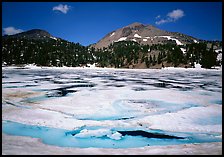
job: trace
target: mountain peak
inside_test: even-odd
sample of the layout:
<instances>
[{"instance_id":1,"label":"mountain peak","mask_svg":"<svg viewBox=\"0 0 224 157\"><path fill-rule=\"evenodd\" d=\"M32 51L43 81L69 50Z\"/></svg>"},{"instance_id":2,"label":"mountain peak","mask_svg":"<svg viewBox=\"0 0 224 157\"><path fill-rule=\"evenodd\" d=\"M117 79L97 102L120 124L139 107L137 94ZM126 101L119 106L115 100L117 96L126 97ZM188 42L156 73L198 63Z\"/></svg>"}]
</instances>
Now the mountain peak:
<instances>
[{"instance_id":1,"label":"mountain peak","mask_svg":"<svg viewBox=\"0 0 224 157\"><path fill-rule=\"evenodd\" d=\"M42 39L48 37L48 38L52 37L52 35L46 31L41 29L32 29L30 30L16 34L12 35L10 35L4 36L8 38L11 37L22 38L37 39Z\"/></svg>"},{"instance_id":2,"label":"mountain peak","mask_svg":"<svg viewBox=\"0 0 224 157\"><path fill-rule=\"evenodd\" d=\"M145 27L145 25L141 23L137 22L135 22L125 27L128 27L135 30L137 29L141 29L141 28Z\"/></svg>"},{"instance_id":3,"label":"mountain peak","mask_svg":"<svg viewBox=\"0 0 224 157\"><path fill-rule=\"evenodd\" d=\"M28 31L25 32L28 34L32 34L35 33L33 34L38 33L50 34L46 31L41 29L32 29Z\"/></svg>"},{"instance_id":4,"label":"mountain peak","mask_svg":"<svg viewBox=\"0 0 224 157\"><path fill-rule=\"evenodd\" d=\"M40 29L33 29L31 30L17 34L15 35L37 35L50 37L51 36L50 33L47 32L47 31Z\"/></svg>"},{"instance_id":5,"label":"mountain peak","mask_svg":"<svg viewBox=\"0 0 224 157\"><path fill-rule=\"evenodd\" d=\"M144 24L137 22L135 22L127 26L130 27L143 26L144 26Z\"/></svg>"},{"instance_id":6,"label":"mountain peak","mask_svg":"<svg viewBox=\"0 0 224 157\"><path fill-rule=\"evenodd\" d=\"M152 25L148 24L143 24L139 22L135 22L109 33L95 44L94 45L95 48L101 48L106 47L111 44L115 42L124 41L132 41L145 45L162 44L171 43L180 45L184 45L192 43L198 40L198 39L192 37L181 33L176 33L163 30L160 29Z\"/></svg>"}]
</instances>

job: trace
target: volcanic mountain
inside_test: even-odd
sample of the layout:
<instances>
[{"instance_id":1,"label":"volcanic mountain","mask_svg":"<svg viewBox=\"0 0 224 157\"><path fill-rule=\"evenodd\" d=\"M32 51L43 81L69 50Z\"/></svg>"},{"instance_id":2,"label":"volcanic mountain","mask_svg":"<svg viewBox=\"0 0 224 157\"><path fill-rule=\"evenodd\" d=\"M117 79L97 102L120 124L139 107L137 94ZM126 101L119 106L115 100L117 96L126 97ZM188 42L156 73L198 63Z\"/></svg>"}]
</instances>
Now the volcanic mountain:
<instances>
[{"instance_id":1,"label":"volcanic mountain","mask_svg":"<svg viewBox=\"0 0 224 157\"><path fill-rule=\"evenodd\" d=\"M151 25L145 25L141 23L136 22L129 25L111 32L109 33L99 41L97 43L92 45L93 47L97 48L101 48L106 47L112 43L122 41L134 41L141 44L146 45L146 44L150 45L155 44L163 44L171 42L175 43L178 45L185 45L189 43L195 43L199 42L199 39L180 33L174 32L170 32L163 30L157 28Z\"/></svg>"}]
</instances>

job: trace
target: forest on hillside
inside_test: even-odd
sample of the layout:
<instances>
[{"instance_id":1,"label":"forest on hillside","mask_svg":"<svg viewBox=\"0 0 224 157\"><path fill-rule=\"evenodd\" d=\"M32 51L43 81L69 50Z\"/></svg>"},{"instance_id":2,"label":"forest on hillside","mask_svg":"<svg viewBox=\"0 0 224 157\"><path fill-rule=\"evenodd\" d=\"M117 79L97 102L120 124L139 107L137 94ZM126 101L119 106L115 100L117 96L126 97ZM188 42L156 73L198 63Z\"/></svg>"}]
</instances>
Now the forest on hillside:
<instances>
[{"instance_id":1,"label":"forest on hillside","mask_svg":"<svg viewBox=\"0 0 224 157\"><path fill-rule=\"evenodd\" d=\"M46 40L40 40L21 38L3 38L2 43L2 62L8 65L33 64L33 63L40 66L67 66L69 67L84 66L95 63L99 67L131 68L135 65L141 64L145 66L145 68L152 68L157 65L160 65L160 67L167 65L177 67L181 65L187 67L194 67L194 62L201 64L203 68L211 68L212 66L221 65L221 61L217 61L217 54L214 50L214 46L217 46L213 42L209 48L207 42L199 43L195 43L184 45L177 45L172 43L162 44L146 45L142 45L136 42L132 41L125 41L115 42L109 45L108 47L100 49L96 49L90 46L83 46L78 43L69 42L65 40L60 39L56 40L50 38ZM220 42L218 46L221 46L221 42Z\"/></svg>"}]
</instances>

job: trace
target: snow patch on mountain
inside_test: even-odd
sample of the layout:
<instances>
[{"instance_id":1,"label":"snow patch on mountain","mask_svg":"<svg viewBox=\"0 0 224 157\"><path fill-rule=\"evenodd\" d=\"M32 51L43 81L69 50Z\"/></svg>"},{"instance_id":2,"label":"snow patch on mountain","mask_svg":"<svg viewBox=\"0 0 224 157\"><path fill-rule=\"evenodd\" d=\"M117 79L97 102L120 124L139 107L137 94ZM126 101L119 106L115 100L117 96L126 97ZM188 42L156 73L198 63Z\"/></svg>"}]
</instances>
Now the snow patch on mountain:
<instances>
[{"instance_id":1,"label":"snow patch on mountain","mask_svg":"<svg viewBox=\"0 0 224 157\"><path fill-rule=\"evenodd\" d=\"M217 56L217 60L220 61L222 61L222 53L219 53Z\"/></svg>"},{"instance_id":2,"label":"snow patch on mountain","mask_svg":"<svg viewBox=\"0 0 224 157\"><path fill-rule=\"evenodd\" d=\"M222 48L218 49L216 49L215 52L218 53L217 57L217 61L222 61Z\"/></svg>"},{"instance_id":3,"label":"snow patch on mountain","mask_svg":"<svg viewBox=\"0 0 224 157\"><path fill-rule=\"evenodd\" d=\"M58 39L52 36L49 37L52 39L56 40Z\"/></svg>"},{"instance_id":4,"label":"snow patch on mountain","mask_svg":"<svg viewBox=\"0 0 224 157\"><path fill-rule=\"evenodd\" d=\"M122 37L116 41L113 42L123 41L127 39L127 37Z\"/></svg>"},{"instance_id":5,"label":"snow patch on mountain","mask_svg":"<svg viewBox=\"0 0 224 157\"><path fill-rule=\"evenodd\" d=\"M217 54L220 50L222 53L222 48L218 49L216 49L215 51Z\"/></svg>"},{"instance_id":6,"label":"snow patch on mountain","mask_svg":"<svg viewBox=\"0 0 224 157\"><path fill-rule=\"evenodd\" d=\"M193 40L195 44L196 43L200 43L196 40Z\"/></svg>"},{"instance_id":7,"label":"snow patch on mountain","mask_svg":"<svg viewBox=\"0 0 224 157\"><path fill-rule=\"evenodd\" d=\"M184 55L186 53L186 49L184 48L180 48Z\"/></svg>"},{"instance_id":8,"label":"snow patch on mountain","mask_svg":"<svg viewBox=\"0 0 224 157\"><path fill-rule=\"evenodd\" d=\"M116 33L114 32L109 36L111 37Z\"/></svg>"},{"instance_id":9,"label":"snow patch on mountain","mask_svg":"<svg viewBox=\"0 0 224 157\"><path fill-rule=\"evenodd\" d=\"M130 39L133 41L137 42L136 39Z\"/></svg>"},{"instance_id":10,"label":"snow patch on mountain","mask_svg":"<svg viewBox=\"0 0 224 157\"><path fill-rule=\"evenodd\" d=\"M177 45L183 45L180 41L176 39L171 37L172 36L154 36L156 37L160 37L167 38L169 40L175 40Z\"/></svg>"},{"instance_id":11,"label":"snow patch on mountain","mask_svg":"<svg viewBox=\"0 0 224 157\"><path fill-rule=\"evenodd\" d=\"M133 36L137 38L142 38L140 35L136 34Z\"/></svg>"}]
</instances>

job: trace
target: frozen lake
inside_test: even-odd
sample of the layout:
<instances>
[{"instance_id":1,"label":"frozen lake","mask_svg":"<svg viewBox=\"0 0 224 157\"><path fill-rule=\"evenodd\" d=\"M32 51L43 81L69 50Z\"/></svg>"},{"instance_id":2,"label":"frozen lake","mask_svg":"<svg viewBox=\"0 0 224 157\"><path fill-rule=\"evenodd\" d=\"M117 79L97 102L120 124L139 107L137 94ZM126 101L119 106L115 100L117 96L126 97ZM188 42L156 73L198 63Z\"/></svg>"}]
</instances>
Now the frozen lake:
<instances>
[{"instance_id":1,"label":"frozen lake","mask_svg":"<svg viewBox=\"0 0 224 157\"><path fill-rule=\"evenodd\" d=\"M222 141L222 70L188 69L164 69L160 70L152 69L137 70L127 69L112 69L102 68L98 69L78 68L39 68L2 67L2 105L3 133L10 135L27 136L41 139L43 143L62 147L95 148L132 148L150 146L165 146L181 144L218 142Z\"/></svg>"}]
</instances>

